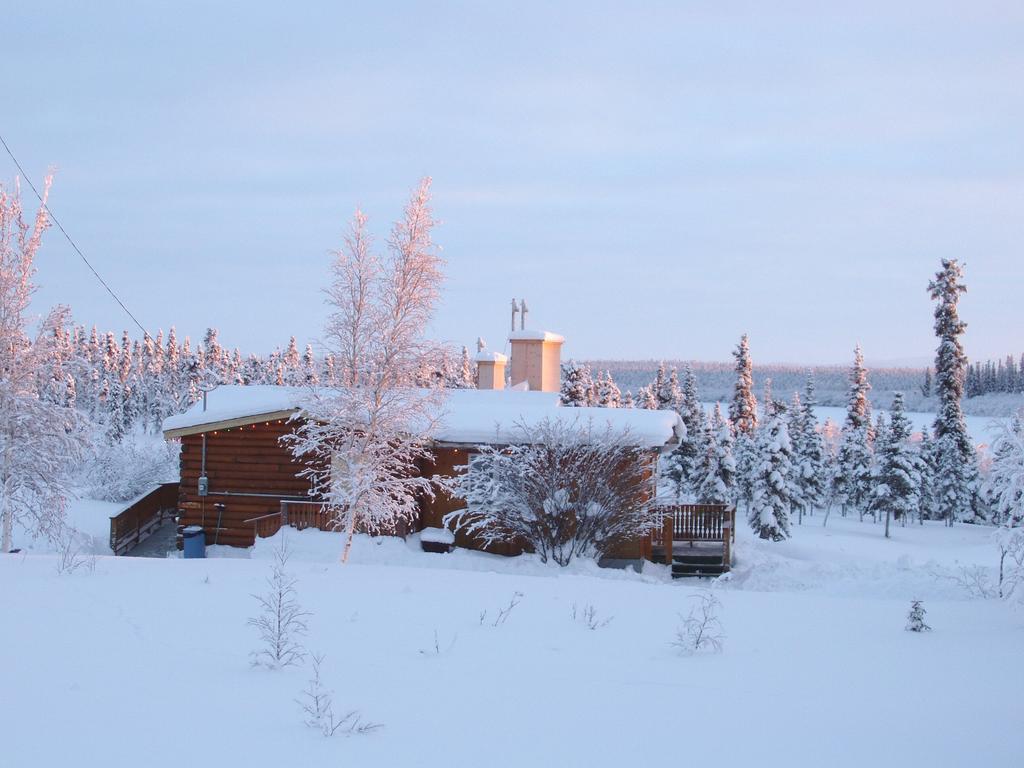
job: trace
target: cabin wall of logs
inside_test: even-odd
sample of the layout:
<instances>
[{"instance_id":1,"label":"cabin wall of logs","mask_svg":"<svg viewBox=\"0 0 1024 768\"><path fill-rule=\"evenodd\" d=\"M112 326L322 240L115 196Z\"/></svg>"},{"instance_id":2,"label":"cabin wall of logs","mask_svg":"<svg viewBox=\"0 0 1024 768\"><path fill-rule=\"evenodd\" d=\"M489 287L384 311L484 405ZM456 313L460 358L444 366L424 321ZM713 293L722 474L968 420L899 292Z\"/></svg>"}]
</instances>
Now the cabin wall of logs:
<instances>
[{"instance_id":1,"label":"cabin wall of logs","mask_svg":"<svg viewBox=\"0 0 1024 768\"><path fill-rule=\"evenodd\" d=\"M205 433L205 468L208 481L207 496L199 496L198 485L203 466L203 434L186 435L181 438L179 509L179 526L199 525L206 529L206 543L237 546L251 546L255 540L255 525L248 520L280 512L282 500L307 500L310 486L308 480L298 476L303 467L280 442L281 437L292 431L295 425L281 420L234 427Z\"/></svg>"},{"instance_id":2,"label":"cabin wall of logs","mask_svg":"<svg viewBox=\"0 0 1024 768\"><path fill-rule=\"evenodd\" d=\"M320 527L326 516L309 498L310 482L299 475L304 467L281 441L296 425L285 420L272 420L181 437L180 482L178 489L178 526L199 525L206 530L206 543L245 547L254 545L256 537L272 536L282 525L295 524L299 527ZM465 447L438 446L433 452L433 461L423 463L419 471L425 476L454 476L473 454ZM424 496L420 501L420 521L412 528L443 527L443 518L448 513L464 507L464 502L439 490L433 497ZM620 543L608 556L623 559L653 558L656 536ZM455 545L509 556L521 554L526 547L516 542L486 546L476 538L457 531ZM642 458L646 465L642 495L653 494L657 451L649 451ZM205 440L205 473L208 481L207 494L200 497L198 488L204 465L204 436ZM687 516L675 515L676 525L682 525Z\"/></svg>"}]
</instances>

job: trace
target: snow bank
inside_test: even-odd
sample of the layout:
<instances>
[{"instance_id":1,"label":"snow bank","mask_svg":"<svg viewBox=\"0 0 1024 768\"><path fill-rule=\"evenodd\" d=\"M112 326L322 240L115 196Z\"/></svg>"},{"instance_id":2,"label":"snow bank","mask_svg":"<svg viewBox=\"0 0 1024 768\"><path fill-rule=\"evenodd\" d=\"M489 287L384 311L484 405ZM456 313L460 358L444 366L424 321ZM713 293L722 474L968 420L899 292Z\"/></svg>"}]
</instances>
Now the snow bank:
<instances>
[{"instance_id":1,"label":"snow bank","mask_svg":"<svg viewBox=\"0 0 1024 768\"><path fill-rule=\"evenodd\" d=\"M925 598L930 634L904 632L909 597L836 596L812 589L766 593L744 589L716 589L725 636L723 652L684 658L669 644L702 584L649 580L627 572L593 573L539 566L534 559L416 553L414 541L359 539L352 564L337 565L341 535L287 531L295 553L289 564L309 624L308 649L327 654L321 670L339 711L353 710L384 727L369 736L324 738L304 724L296 701L310 674L307 667L269 672L248 663L257 638L246 620L257 612L252 595L267 589L269 539L244 560L100 558L95 571L57 577L53 557L0 556L0 656L10 660L3 683L18 705L4 708L3 765L91 765L100 759L117 766L141 756L150 768L178 768L185 750L192 765L257 767L362 765L519 768L524 765L616 766L664 755L693 764L871 766L1017 765L1024 746L1017 704L1024 677L1019 659L1024 619L999 602ZM867 547L851 526L835 529L833 542L797 529L791 551L775 549L784 560L826 560ZM611 623L592 631L573 617L573 607L592 608ZM111 752L110 723L138 723L141 712L146 723L169 725L118 729L116 754ZM518 592L518 604L498 627L493 618ZM942 555L954 558L975 545L965 540ZM322 544L324 561L306 556Z\"/></svg>"}]
</instances>

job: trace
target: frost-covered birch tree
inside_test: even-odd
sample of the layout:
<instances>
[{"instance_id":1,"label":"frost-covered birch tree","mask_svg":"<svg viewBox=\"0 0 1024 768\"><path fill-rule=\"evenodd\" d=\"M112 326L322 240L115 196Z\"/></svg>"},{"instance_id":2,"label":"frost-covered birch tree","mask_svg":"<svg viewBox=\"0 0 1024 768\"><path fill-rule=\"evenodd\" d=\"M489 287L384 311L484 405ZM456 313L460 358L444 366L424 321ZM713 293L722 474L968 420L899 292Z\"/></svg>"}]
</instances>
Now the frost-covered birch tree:
<instances>
[{"instance_id":1,"label":"frost-covered birch tree","mask_svg":"<svg viewBox=\"0 0 1024 768\"><path fill-rule=\"evenodd\" d=\"M419 462L430 460L427 441L444 407L441 389L421 390L412 385L425 360L435 355L435 347L424 338L424 331L439 301L443 262L431 237L434 226L430 203L430 179L426 177L414 191L401 219L391 229L384 258L375 255L363 212L356 212L342 249L336 253L332 265L332 282L325 294L332 311L325 329L324 343L335 357L340 386L332 389L312 388L304 403L301 421L288 441L294 455L307 464L303 474L311 480L312 493L324 502L334 528L346 534L342 563L348 559L355 532L377 533L396 529L415 518L419 494L433 495L433 484L416 470Z\"/></svg>"},{"instance_id":2,"label":"frost-covered birch tree","mask_svg":"<svg viewBox=\"0 0 1024 768\"><path fill-rule=\"evenodd\" d=\"M66 322L67 309L57 307L43 320L35 337L30 336L28 310L34 290L35 257L49 223L45 205L51 182L50 176L45 180L43 202L32 221L26 221L17 183L12 191L0 186L0 551L7 552L12 548L15 521L36 534L56 535L63 525L65 499L69 492L69 474L87 446L81 417L68 399L40 397L38 379L48 366L48 342Z\"/></svg>"}]
</instances>

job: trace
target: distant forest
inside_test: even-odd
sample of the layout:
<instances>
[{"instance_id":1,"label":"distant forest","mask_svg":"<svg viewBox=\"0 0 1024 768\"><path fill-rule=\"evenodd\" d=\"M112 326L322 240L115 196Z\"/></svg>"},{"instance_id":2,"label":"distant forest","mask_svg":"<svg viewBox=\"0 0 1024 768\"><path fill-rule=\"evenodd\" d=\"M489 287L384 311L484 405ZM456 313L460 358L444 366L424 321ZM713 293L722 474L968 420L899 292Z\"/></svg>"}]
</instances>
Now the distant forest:
<instances>
[{"instance_id":1,"label":"distant forest","mask_svg":"<svg viewBox=\"0 0 1024 768\"><path fill-rule=\"evenodd\" d=\"M845 406L849 387L849 367L838 366L754 365L754 370L756 393L760 399L767 378L771 379L773 392L777 398L788 400L795 391L802 391L809 370L813 373L820 406ZM907 409L914 411L934 411L937 404L928 374L924 368L899 367L870 369L868 375L871 386L870 399L874 407L888 409L895 391L904 393ZM731 398L736 376L733 362L707 362L676 360L665 360L667 368L675 367L681 372L688 363L696 375L701 399L706 402L727 401ZM660 360L585 360L596 376L599 371L609 371L623 394L628 390L635 394L654 379ZM992 389L964 399L965 413L983 416L1007 415L1017 408L1024 406L1024 392L1009 386L1009 391ZM976 367L982 370L991 365L983 362ZM999 364L990 364L998 369Z\"/></svg>"}]
</instances>

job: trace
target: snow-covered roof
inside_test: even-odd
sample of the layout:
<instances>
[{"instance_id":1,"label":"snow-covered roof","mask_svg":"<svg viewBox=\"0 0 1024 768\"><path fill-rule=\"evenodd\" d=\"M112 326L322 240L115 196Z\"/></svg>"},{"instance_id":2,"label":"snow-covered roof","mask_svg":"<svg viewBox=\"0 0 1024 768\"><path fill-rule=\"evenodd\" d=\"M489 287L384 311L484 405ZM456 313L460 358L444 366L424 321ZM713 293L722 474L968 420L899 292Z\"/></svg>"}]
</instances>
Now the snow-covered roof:
<instances>
[{"instance_id":1,"label":"snow-covered roof","mask_svg":"<svg viewBox=\"0 0 1024 768\"><path fill-rule=\"evenodd\" d=\"M509 341L526 340L536 340L548 342L556 342L560 343L564 342L564 337L551 332L528 329L512 331L509 336Z\"/></svg>"},{"instance_id":2,"label":"snow-covered roof","mask_svg":"<svg viewBox=\"0 0 1024 768\"><path fill-rule=\"evenodd\" d=\"M639 446L650 448L661 448L677 440L684 432L682 421L674 411L614 408L573 408L559 406L559 393L499 390L447 389L440 423L433 436L437 442L459 444L509 444L521 438L521 426L529 428L551 419L600 430L608 426L615 431L627 430ZM238 386L226 384L208 393L206 411L200 401L181 414L164 420L163 429L166 437L170 438L267 420L284 418L301 409L302 402L311 394L306 388L265 385Z\"/></svg>"},{"instance_id":3,"label":"snow-covered roof","mask_svg":"<svg viewBox=\"0 0 1024 768\"><path fill-rule=\"evenodd\" d=\"M483 362L506 363L508 359L507 356L499 352L485 349L477 352L473 359L477 363Z\"/></svg>"}]
</instances>

